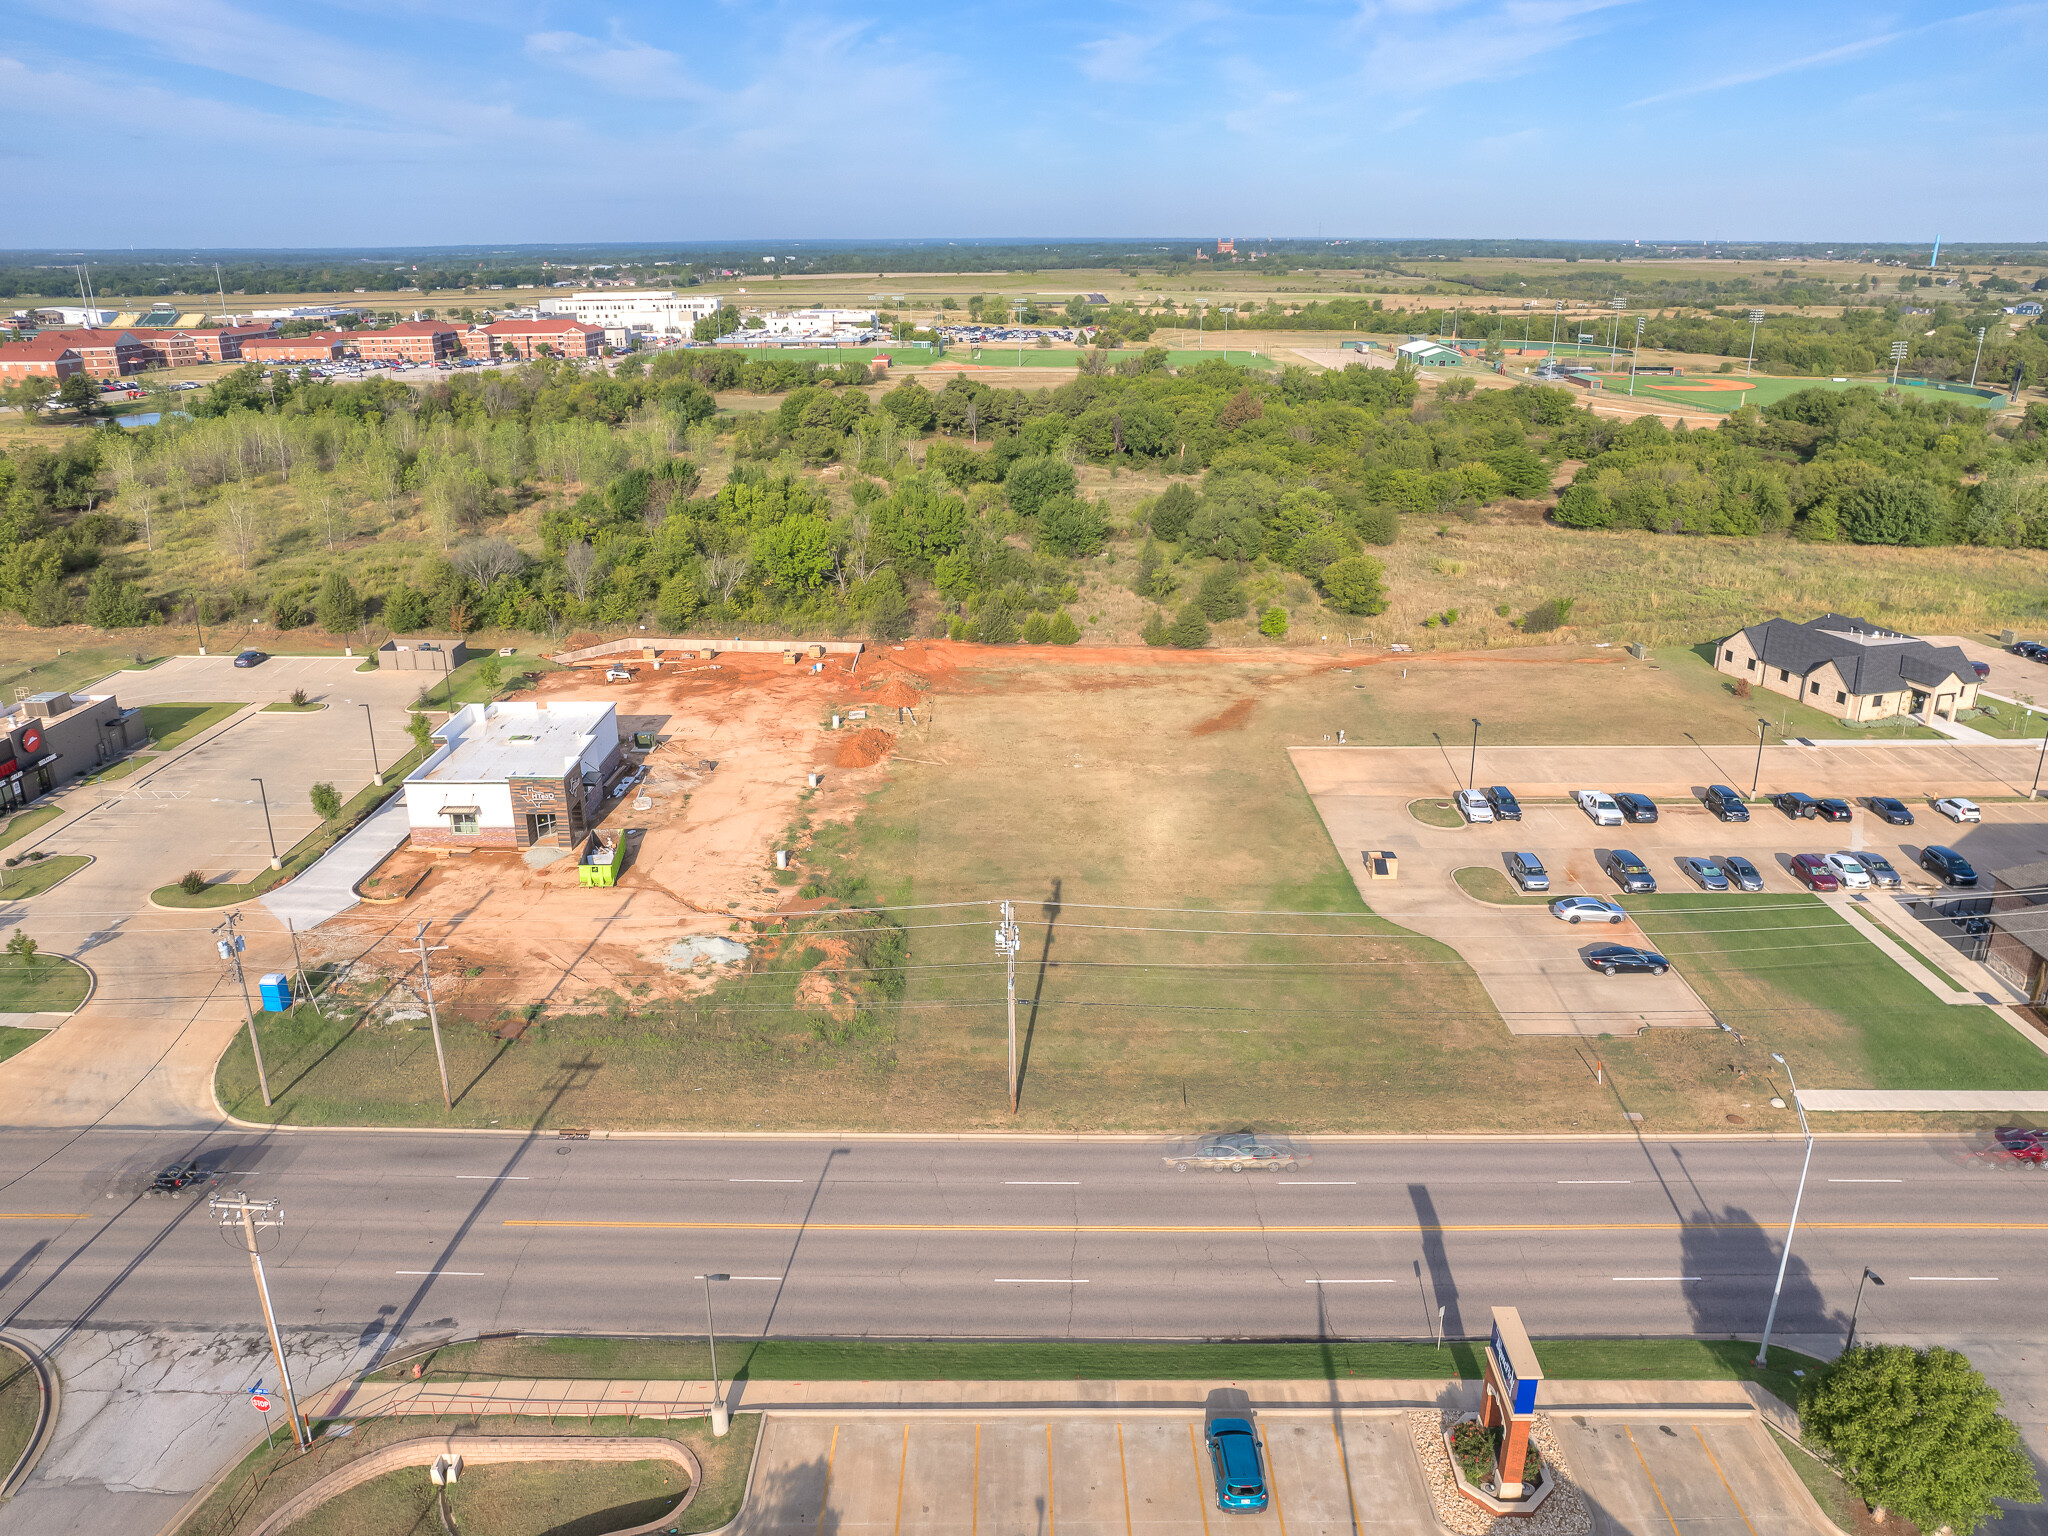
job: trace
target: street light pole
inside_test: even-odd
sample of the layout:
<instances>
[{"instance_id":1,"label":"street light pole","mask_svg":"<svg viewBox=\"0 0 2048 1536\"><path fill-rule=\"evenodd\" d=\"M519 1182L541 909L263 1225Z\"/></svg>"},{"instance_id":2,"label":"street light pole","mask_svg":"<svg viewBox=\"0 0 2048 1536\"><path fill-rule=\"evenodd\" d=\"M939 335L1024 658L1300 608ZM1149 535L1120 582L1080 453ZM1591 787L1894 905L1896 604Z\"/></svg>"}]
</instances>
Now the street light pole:
<instances>
[{"instance_id":1,"label":"street light pole","mask_svg":"<svg viewBox=\"0 0 2048 1536\"><path fill-rule=\"evenodd\" d=\"M707 1336L710 1348L712 1385L711 1424L714 1436L722 1437L729 1431L729 1415L720 1390L720 1380L716 1359L715 1332L711 1296L711 1283L730 1281L730 1275L725 1273L709 1273L700 1277L704 1280L707 1323Z\"/></svg>"},{"instance_id":2,"label":"street light pole","mask_svg":"<svg viewBox=\"0 0 2048 1536\"><path fill-rule=\"evenodd\" d=\"M1772 1059L1785 1067L1794 1105L1797 1111L1805 1141L1805 1152L1800 1178L1790 1219L1770 1308L1754 1364L1759 1367L1766 1366L1769 1342L1788 1264L1814 1143L1791 1070L1784 1057L1772 1052Z\"/></svg>"},{"instance_id":3,"label":"street light pole","mask_svg":"<svg viewBox=\"0 0 2048 1536\"><path fill-rule=\"evenodd\" d=\"M383 783L383 777L378 758L374 735L374 722L370 706L366 704L361 706L365 712L370 745L373 760L374 782L381 787Z\"/></svg>"},{"instance_id":4,"label":"street light pole","mask_svg":"<svg viewBox=\"0 0 2048 1536\"><path fill-rule=\"evenodd\" d=\"M1468 790L1476 790L1476 752L1481 724L1475 717L1471 722L1474 727L1470 766L1468 768Z\"/></svg>"},{"instance_id":5,"label":"street light pole","mask_svg":"<svg viewBox=\"0 0 2048 1536\"><path fill-rule=\"evenodd\" d=\"M224 1229L239 1228L257 1285L263 1314L296 1443L302 1451L311 1447L310 1431L299 1411L268 1291L256 1237L257 1227L283 1227L283 1216L277 1200L251 1201L242 1190L231 1196L211 1198L208 1205Z\"/></svg>"},{"instance_id":6,"label":"street light pole","mask_svg":"<svg viewBox=\"0 0 2048 1536\"><path fill-rule=\"evenodd\" d=\"M1863 1270L1852 1311L1852 1319L1844 1349L1844 1353L1854 1348L1858 1314L1860 1313L1860 1304L1865 1282L1874 1280L1881 1288L1885 1285L1884 1279L1866 1266Z\"/></svg>"},{"instance_id":7,"label":"street light pole","mask_svg":"<svg viewBox=\"0 0 2048 1536\"><path fill-rule=\"evenodd\" d=\"M1757 722L1759 726L1759 742L1755 774L1753 775L1752 798L1756 796L1760 782L1761 761L1765 742L1765 735L1768 725L1768 719L1759 717Z\"/></svg>"},{"instance_id":8,"label":"street light pole","mask_svg":"<svg viewBox=\"0 0 2048 1536\"><path fill-rule=\"evenodd\" d=\"M271 852L270 868L274 870L281 869L281 860L277 852L274 831L267 805L267 791L262 778L251 776L251 780L259 785L259 793L261 797Z\"/></svg>"}]
</instances>

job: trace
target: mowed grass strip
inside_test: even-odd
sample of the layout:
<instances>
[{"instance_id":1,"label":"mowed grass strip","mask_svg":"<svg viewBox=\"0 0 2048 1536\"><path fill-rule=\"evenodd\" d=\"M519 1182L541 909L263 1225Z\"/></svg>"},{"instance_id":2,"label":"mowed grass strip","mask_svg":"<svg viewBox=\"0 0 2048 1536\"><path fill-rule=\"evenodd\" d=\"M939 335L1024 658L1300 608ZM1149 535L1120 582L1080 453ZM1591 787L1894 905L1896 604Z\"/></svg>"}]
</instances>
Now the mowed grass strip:
<instances>
[{"instance_id":1,"label":"mowed grass strip","mask_svg":"<svg viewBox=\"0 0 2048 1536\"><path fill-rule=\"evenodd\" d=\"M157 749L166 750L178 746L247 707L246 702L226 702L208 703L174 702L141 706L141 711L148 734Z\"/></svg>"},{"instance_id":2,"label":"mowed grass strip","mask_svg":"<svg viewBox=\"0 0 2048 1536\"><path fill-rule=\"evenodd\" d=\"M90 989L90 975L82 966L60 956L40 954L26 960L17 954L0 954L0 1013L69 1012L81 1005Z\"/></svg>"},{"instance_id":3,"label":"mowed grass strip","mask_svg":"<svg viewBox=\"0 0 2048 1536\"><path fill-rule=\"evenodd\" d=\"M24 863L12 869L0 869L0 900L23 900L45 892L92 862L92 858L84 855L59 855Z\"/></svg>"},{"instance_id":4,"label":"mowed grass strip","mask_svg":"<svg viewBox=\"0 0 2048 1536\"><path fill-rule=\"evenodd\" d=\"M1945 1003L1818 897L1793 894L1678 894L1622 899L1652 943L1666 954L1714 1011L1746 1034L1785 1052L1808 1085L1939 1089L2048 1088L2048 1060L1987 1007Z\"/></svg>"},{"instance_id":5,"label":"mowed grass strip","mask_svg":"<svg viewBox=\"0 0 2048 1536\"><path fill-rule=\"evenodd\" d=\"M561 1460L467 1465L447 1498L456 1530L488 1531L493 1536L589 1536L646 1525L671 1511L688 1485L681 1468L664 1461L604 1462ZM392 1471L345 1492L291 1525L292 1536L383 1536L387 1533L422 1532L438 1528L438 1492L425 1465Z\"/></svg>"},{"instance_id":6,"label":"mowed grass strip","mask_svg":"<svg viewBox=\"0 0 2048 1536\"><path fill-rule=\"evenodd\" d=\"M47 1032L42 1030L0 1026L0 1063L42 1039Z\"/></svg>"}]
</instances>

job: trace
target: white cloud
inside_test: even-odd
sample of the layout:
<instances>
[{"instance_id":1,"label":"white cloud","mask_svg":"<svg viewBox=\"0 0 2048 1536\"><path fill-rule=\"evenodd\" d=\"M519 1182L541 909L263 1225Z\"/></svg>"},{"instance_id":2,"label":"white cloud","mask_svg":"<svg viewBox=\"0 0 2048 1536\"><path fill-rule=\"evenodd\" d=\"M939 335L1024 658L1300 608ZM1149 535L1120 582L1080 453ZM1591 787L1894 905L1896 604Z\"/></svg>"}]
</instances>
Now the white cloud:
<instances>
[{"instance_id":1,"label":"white cloud","mask_svg":"<svg viewBox=\"0 0 2048 1536\"><path fill-rule=\"evenodd\" d=\"M1537 67L1543 56L1581 41L1606 25L1606 13L1637 0L1507 0L1474 6L1467 0L1364 0L1347 30L1362 47L1364 70L1377 87L1395 93L1418 95L1466 84L1509 78Z\"/></svg>"},{"instance_id":2,"label":"white cloud","mask_svg":"<svg viewBox=\"0 0 2048 1536\"><path fill-rule=\"evenodd\" d=\"M629 96L648 99L698 99L704 91L689 79L678 56L666 50L620 38L606 42L565 31L534 32L524 40L527 57L555 66Z\"/></svg>"},{"instance_id":3,"label":"white cloud","mask_svg":"<svg viewBox=\"0 0 2048 1536\"><path fill-rule=\"evenodd\" d=\"M1097 82L1119 83L1137 80L1148 74L1151 54L1165 39L1160 35L1146 37L1124 32L1093 40L1082 45L1080 67L1086 77Z\"/></svg>"}]
</instances>

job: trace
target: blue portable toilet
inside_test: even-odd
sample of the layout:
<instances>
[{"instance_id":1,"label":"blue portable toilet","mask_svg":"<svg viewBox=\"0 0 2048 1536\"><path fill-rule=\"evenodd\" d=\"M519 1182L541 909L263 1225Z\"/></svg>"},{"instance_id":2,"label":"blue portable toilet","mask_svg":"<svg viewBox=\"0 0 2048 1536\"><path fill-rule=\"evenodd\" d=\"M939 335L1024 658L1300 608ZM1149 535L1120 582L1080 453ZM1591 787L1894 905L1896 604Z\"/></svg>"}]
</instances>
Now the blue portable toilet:
<instances>
[{"instance_id":1,"label":"blue portable toilet","mask_svg":"<svg viewBox=\"0 0 2048 1536\"><path fill-rule=\"evenodd\" d=\"M286 1012L292 1007L290 979L286 973L266 973L259 978L259 988L262 1008L266 1011Z\"/></svg>"}]
</instances>

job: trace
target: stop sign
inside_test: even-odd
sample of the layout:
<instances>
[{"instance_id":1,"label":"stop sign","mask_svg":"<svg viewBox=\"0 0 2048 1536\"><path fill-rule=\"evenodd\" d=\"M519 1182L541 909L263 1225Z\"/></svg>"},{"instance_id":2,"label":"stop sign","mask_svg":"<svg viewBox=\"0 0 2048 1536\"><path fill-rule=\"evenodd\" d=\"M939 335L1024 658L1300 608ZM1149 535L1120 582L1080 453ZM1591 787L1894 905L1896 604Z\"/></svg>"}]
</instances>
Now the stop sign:
<instances>
[{"instance_id":1,"label":"stop sign","mask_svg":"<svg viewBox=\"0 0 2048 1536\"><path fill-rule=\"evenodd\" d=\"M261 1412L267 1412L270 1406L270 1400L267 1395L260 1393L252 1393L250 1399L253 1408Z\"/></svg>"}]
</instances>

